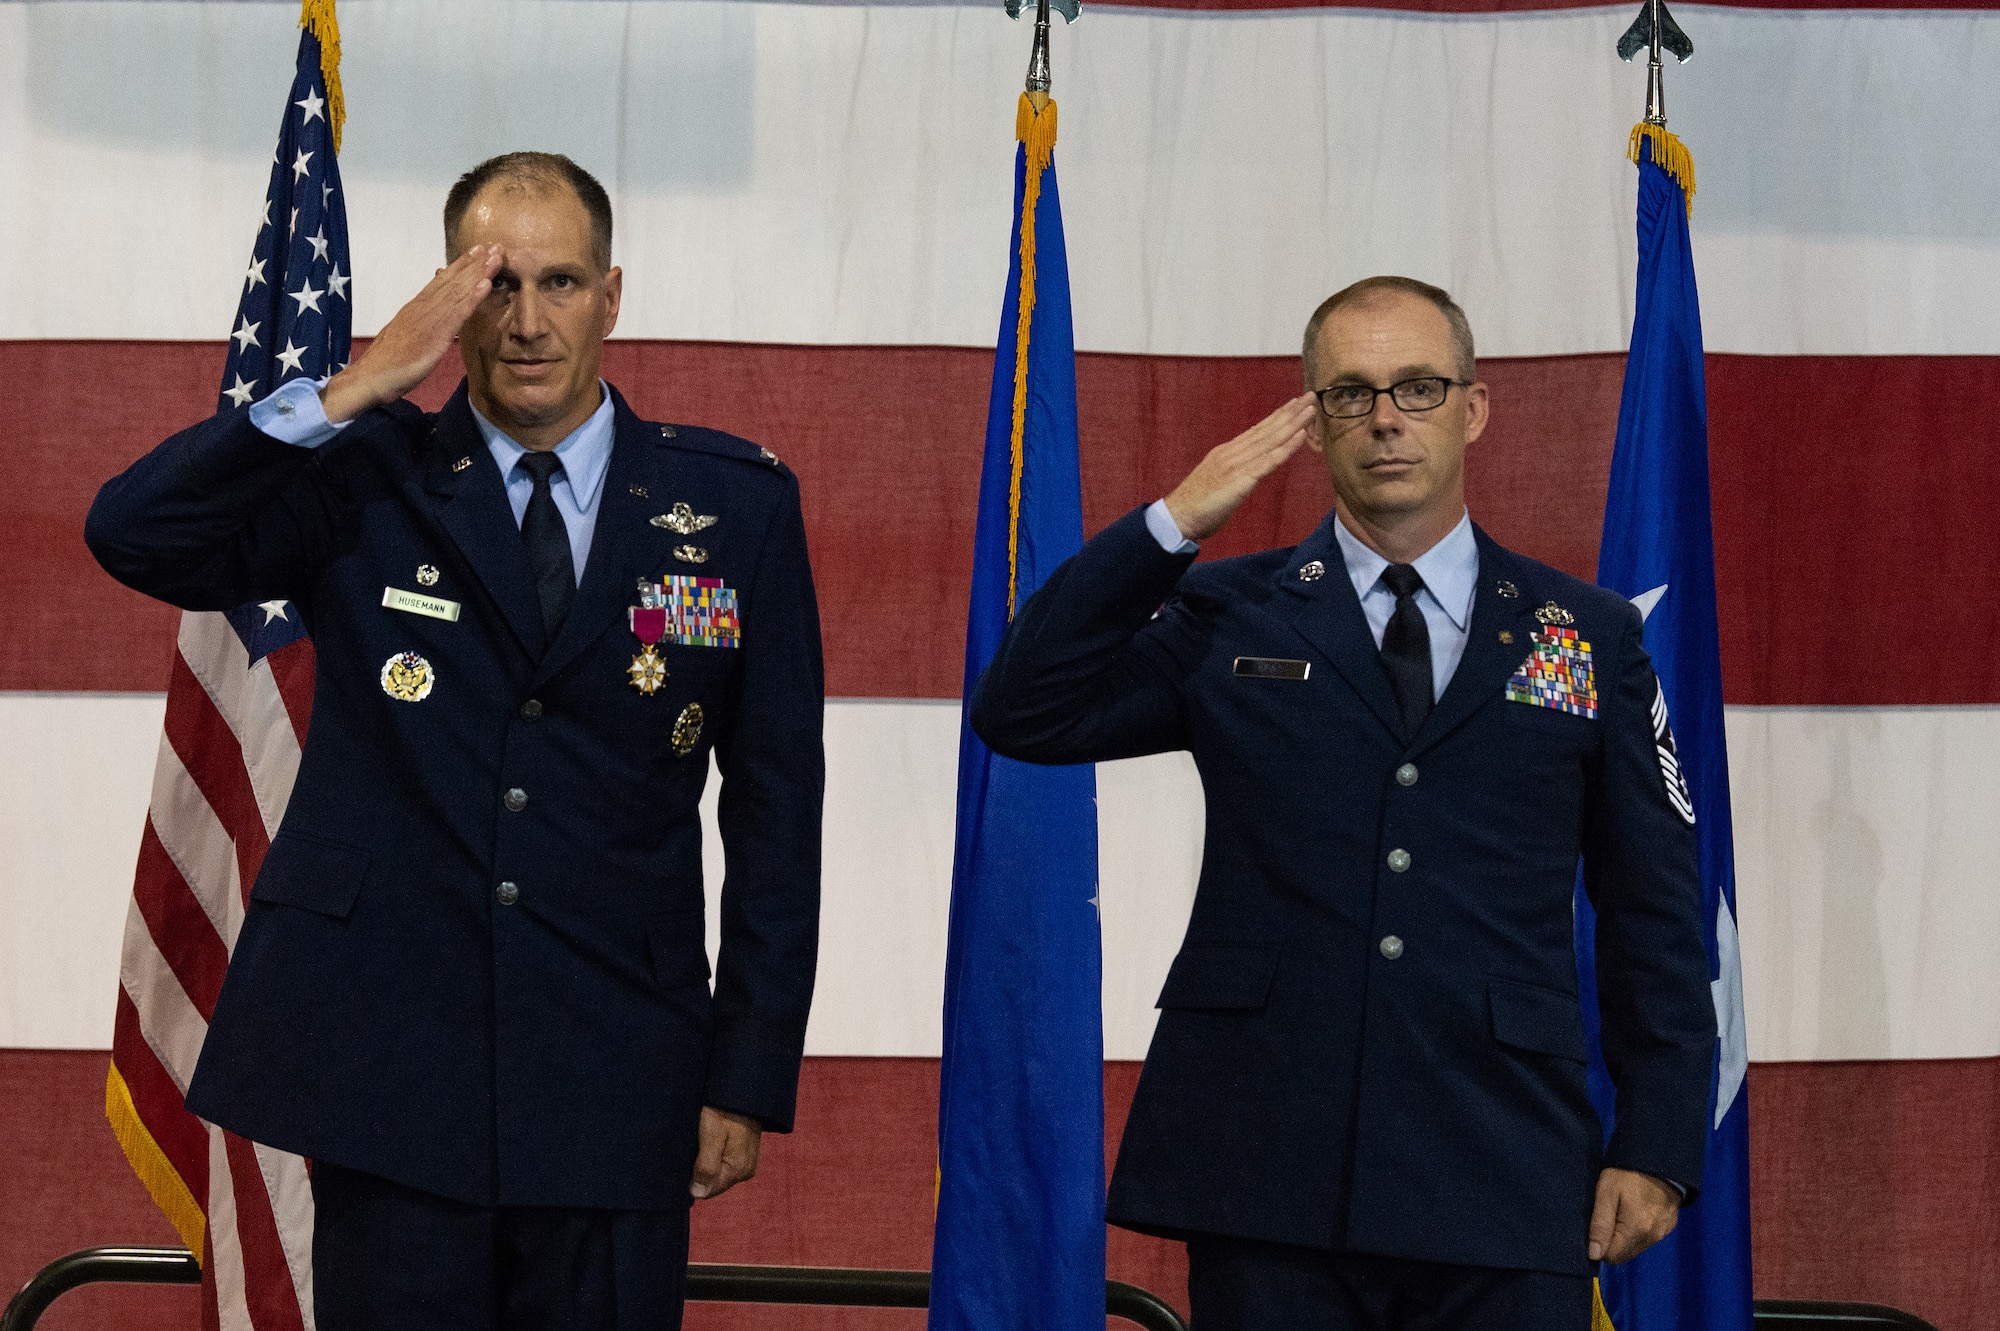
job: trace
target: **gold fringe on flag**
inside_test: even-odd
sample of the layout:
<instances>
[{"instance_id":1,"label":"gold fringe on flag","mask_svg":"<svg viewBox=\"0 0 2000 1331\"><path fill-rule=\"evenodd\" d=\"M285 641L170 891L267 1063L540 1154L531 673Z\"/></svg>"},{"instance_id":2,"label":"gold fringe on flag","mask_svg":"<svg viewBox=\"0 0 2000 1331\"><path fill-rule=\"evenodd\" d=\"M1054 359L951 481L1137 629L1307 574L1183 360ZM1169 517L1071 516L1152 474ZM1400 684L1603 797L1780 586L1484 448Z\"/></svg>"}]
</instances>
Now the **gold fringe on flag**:
<instances>
[{"instance_id":1,"label":"gold fringe on flag","mask_svg":"<svg viewBox=\"0 0 2000 1331\"><path fill-rule=\"evenodd\" d=\"M1650 160L1661 168L1682 188L1690 216L1696 187L1694 169L1690 152L1678 137L1667 131L1664 125L1642 122L1634 126L1628 143L1628 159L1637 165L1640 161L1640 148L1642 139L1650 144Z\"/></svg>"},{"instance_id":2,"label":"gold fringe on flag","mask_svg":"<svg viewBox=\"0 0 2000 1331\"><path fill-rule=\"evenodd\" d=\"M1010 481L1009 574L1008 618L1011 622L1016 606L1019 520L1024 459L1024 437L1028 384L1028 353L1036 288L1035 265L1035 219L1042 176L1048 167L1057 135L1057 106L1042 93L1045 104L1038 108L1029 93L1022 93L1017 108L1017 139L1025 145L1025 182L1020 223L1020 283L1018 295L1016 357L1010 445L1011 475Z\"/></svg>"},{"instance_id":3,"label":"gold fringe on flag","mask_svg":"<svg viewBox=\"0 0 2000 1331\"><path fill-rule=\"evenodd\" d=\"M139 1115L126 1082L114 1063L109 1069L106 1086L106 1113L114 1135L135 1173L178 1233L198 1263L205 1261L204 1240L206 1221L204 1212L184 1180L165 1155Z\"/></svg>"},{"instance_id":4,"label":"gold fringe on flag","mask_svg":"<svg viewBox=\"0 0 2000 1331\"><path fill-rule=\"evenodd\" d=\"M300 26L310 31L321 45L321 71L326 88L327 107L336 153L340 150L345 118L344 98L339 71L341 55L340 38L336 15L336 0L302 0Z\"/></svg>"},{"instance_id":5,"label":"gold fringe on flag","mask_svg":"<svg viewBox=\"0 0 2000 1331\"><path fill-rule=\"evenodd\" d=\"M1591 1331L1617 1331L1602 1300L1601 1282L1594 1277L1592 1282L1593 1294L1593 1302Z\"/></svg>"}]
</instances>

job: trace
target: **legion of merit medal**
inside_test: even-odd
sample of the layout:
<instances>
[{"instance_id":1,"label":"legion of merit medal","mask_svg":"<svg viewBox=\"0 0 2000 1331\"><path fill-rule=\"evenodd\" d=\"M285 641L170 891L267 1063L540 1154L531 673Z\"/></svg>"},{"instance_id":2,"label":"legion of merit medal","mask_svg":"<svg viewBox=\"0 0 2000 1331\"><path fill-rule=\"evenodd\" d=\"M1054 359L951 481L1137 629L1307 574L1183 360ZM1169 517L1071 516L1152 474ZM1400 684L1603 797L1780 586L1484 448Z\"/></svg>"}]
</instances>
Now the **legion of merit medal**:
<instances>
[{"instance_id":1,"label":"legion of merit medal","mask_svg":"<svg viewBox=\"0 0 2000 1331\"><path fill-rule=\"evenodd\" d=\"M634 657L627 671L631 685L648 697L657 692L668 676L665 664L657 651L657 644L666 633L668 618L667 608L662 604L654 585L647 580L640 583L640 605L628 609L629 621L633 632L642 644L642 651Z\"/></svg>"}]
</instances>

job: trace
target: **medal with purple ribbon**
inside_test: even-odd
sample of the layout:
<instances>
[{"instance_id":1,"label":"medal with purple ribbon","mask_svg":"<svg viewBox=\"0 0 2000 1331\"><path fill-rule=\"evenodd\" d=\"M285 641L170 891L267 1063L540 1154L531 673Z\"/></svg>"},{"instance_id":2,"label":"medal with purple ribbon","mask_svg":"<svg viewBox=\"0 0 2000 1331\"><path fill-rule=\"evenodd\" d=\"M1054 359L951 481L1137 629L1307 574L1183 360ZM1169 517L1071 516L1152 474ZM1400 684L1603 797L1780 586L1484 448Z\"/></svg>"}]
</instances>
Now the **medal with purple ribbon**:
<instances>
[{"instance_id":1,"label":"medal with purple ribbon","mask_svg":"<svg viewBox=\"0 0 2000 1331\"><path fill-rule=\"evenodd\" d=\"M632 631L642 645L642 651L634 657L627 671L631 684L643 694L650 696L659 689L668 676L664 662L657 652L657 644L665 635L668 623L668 612L656 585L643 579L639 585L640 605L628 609L628 618Z\"/></svg>"}]
</instances>

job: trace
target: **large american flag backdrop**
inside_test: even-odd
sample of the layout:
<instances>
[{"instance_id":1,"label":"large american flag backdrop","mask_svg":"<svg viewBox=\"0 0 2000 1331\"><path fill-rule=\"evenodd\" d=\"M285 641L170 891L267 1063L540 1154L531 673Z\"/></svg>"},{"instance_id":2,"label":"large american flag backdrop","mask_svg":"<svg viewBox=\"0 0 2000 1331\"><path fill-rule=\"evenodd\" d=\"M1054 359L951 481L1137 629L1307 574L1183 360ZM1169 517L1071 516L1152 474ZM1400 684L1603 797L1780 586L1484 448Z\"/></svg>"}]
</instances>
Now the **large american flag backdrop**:
<instances>
[{"instance_id":1,"label":"large american flag backdrop","mask_svg":"<svg viewBox=\"0 0 2000 1331\"><path fill-rule=\"evenodd\" d=\"M2000 20L1981 7L1676 6L1698 56L1667 71L1671 123L1701 167L1691 226L1706 342L1718 593L1749 1045L1754 1259L1761 1295L1886 1300L1950 1327L1981 1325L2000 1298L2000 1008L2000 426L2000 175L1972 168L2000 133ZM957 709L981 442L1009 225L1013 113L1029 39L994 3L353 3L341 14L354 330L374 331L441 261L438 209L454 175L489 153L527 146L569 151L614 191L627 299L605 373L653 417L721 425L768 444L800 473L825 616L830 692L825 942L797 1135L770 1141L761 1178L697 1212L698 1257L905 1268L928 1264ZM260 801L295 751L254 749L205 785L189 755L303 731L309 685L277 656L195 708L164 702L199 657L254 652L223 620L189 621L112 585L82 548L81 519L95 487L164 435L214 409L272 169L272 119L293 79L295 3L0 2L0 336L0 433L11 468L0 531L0 1285L85 1243L173 1240L102 1120L133 869L173 858L163 817L245 814L231 855L176 870L239 890L278 811ZM1087 531L1166 491L1203 452L1297 389L1298 328L1319 297L1369 272L1404 272L1453 288L1473 317L1496 418L1469 464L1473 513L1498 539L1588 578L1594 572L1632 303L1634 173L1624 154L1645 74L1612 53L1634 10L1441 0L1319 6L1157 0L1142 9L1102 4L1055 37ZM1191 766L1173 756L1099 770L1108 1132L1118 1131L1193 886L1202 812ZM1325 480L1303 458L1271 478L1208 555L1296 540L1329 503ZM1184 1298L1173 1248L1114 1233L1112 1273ZM156 1290L94 1295L97 1312L200 1320L198 1298ZM298 1195L291 1168L242 1146L221 1153L233 1181L264 1174L269 1198ZM690 1326L762 1325L769 1314L707 1308ZM230 915L216 906L213 947L187 973L214 975ZM447 365L417 395L435 407L457 377Z\"/></svg>"}]
</instances>

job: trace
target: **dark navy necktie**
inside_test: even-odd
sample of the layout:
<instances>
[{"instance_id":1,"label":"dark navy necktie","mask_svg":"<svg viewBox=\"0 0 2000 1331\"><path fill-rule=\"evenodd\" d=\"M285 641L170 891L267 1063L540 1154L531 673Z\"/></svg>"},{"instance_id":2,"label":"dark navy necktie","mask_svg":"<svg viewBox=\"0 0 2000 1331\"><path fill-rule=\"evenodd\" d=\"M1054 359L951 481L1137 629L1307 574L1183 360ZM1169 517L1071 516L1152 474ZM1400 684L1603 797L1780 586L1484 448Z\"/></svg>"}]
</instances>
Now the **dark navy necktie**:
<instances>
[{"instance_id":1,"label":"dark navy necktie","mask_svg":"<svg viewBox=\"0 0 2000 1331\"><path fill-rule=\"evenodd\" d=\"M575 592L575 571L569 534L552 497L551 478L563 465L553 452L526 452L517 463L533 479L533 490L525 510L521 530L534 574L546 634L552 640L566 613Z\"/></svg>"},{"instance_id":2,"label":"dark navy necktie","mask_svg":"<svg viewBox=\"0 0 2000 1331\"><path fill-rule=\"evenodd\" d=\"M1405 742L1414 736L1433 706L1434 681L1430 639L1427 622L1414 597L1425 584L1412 565L1391 563L1380 575L1382 583L1397 596L1395 610L1386 627L1379 656L1389 676L1398 705Z\"/></svg>"}]
</instances>

